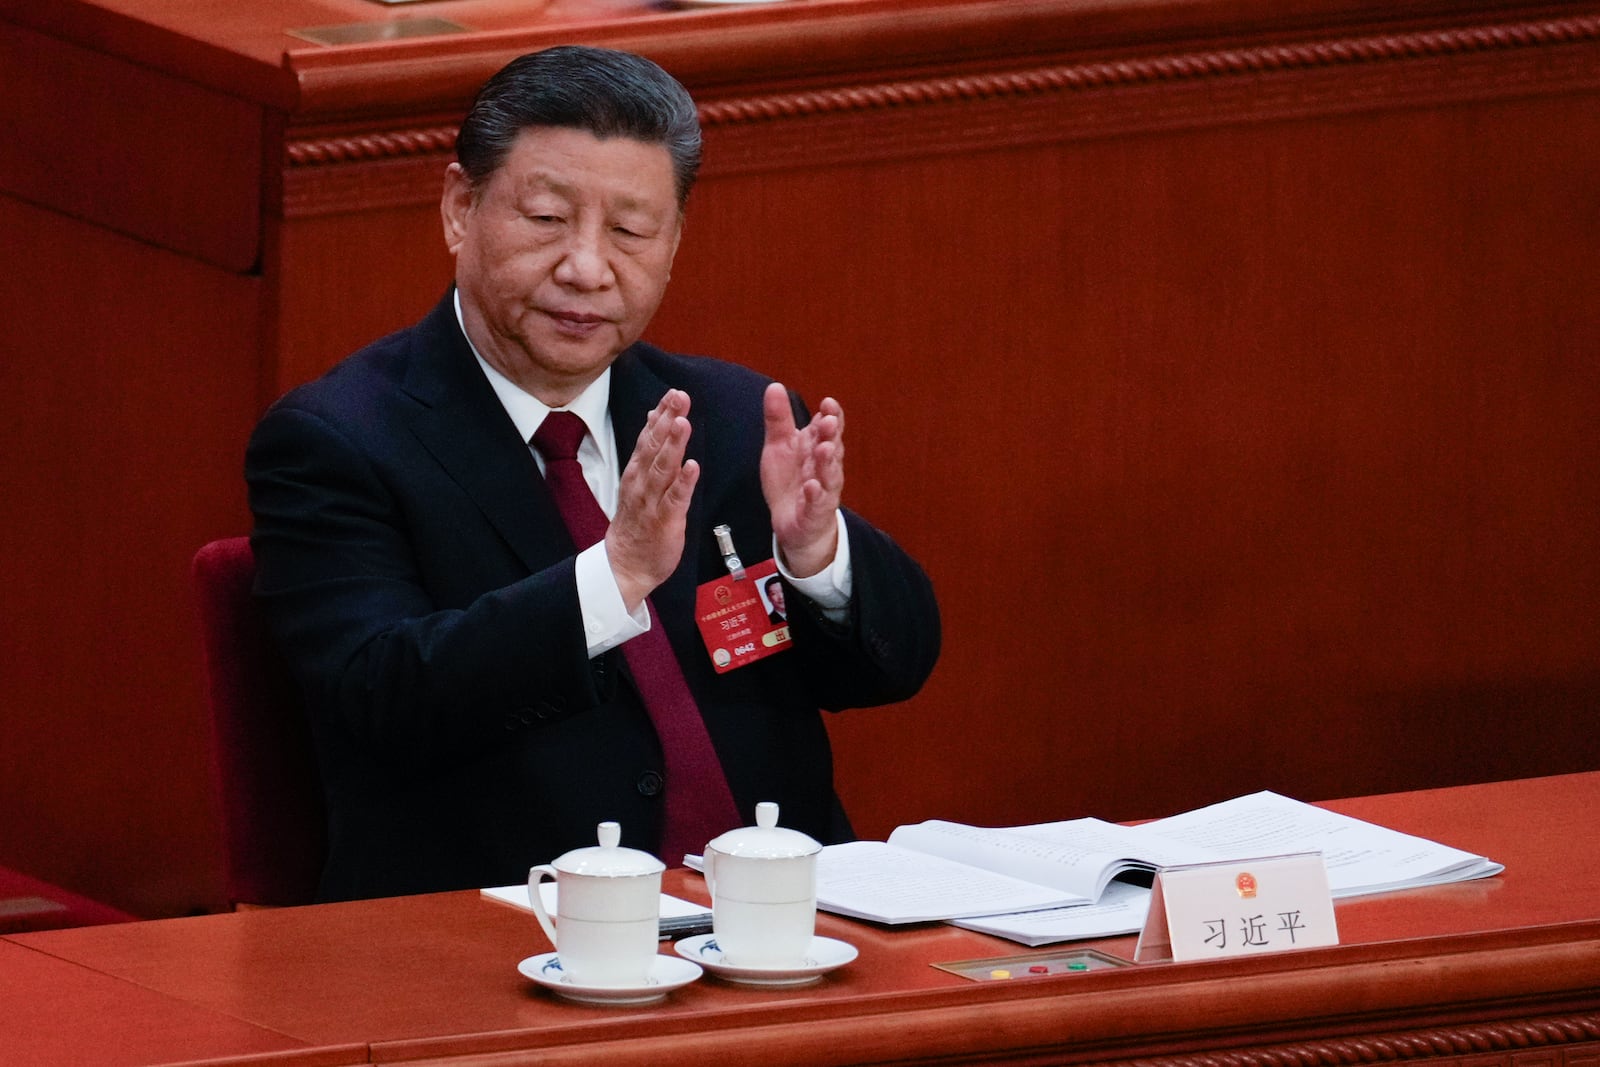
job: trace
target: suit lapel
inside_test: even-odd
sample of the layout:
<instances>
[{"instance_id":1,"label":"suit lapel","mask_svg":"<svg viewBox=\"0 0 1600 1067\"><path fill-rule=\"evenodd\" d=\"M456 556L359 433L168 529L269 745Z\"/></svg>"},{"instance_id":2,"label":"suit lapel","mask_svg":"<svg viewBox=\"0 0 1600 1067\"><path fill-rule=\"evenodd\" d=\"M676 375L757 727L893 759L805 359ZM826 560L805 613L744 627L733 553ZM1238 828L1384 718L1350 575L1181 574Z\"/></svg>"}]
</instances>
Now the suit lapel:
<instances>
[{"instance_id":1,"label":"suit lapel","mask_svg":"<svg viewBox=\"0 0 1600 1067\"><path fill-rule=\"evenodd\" d=\"M609 405L619 460L625 467L649 415L669 387L641 361L634 349L628 349L612 365Z\"/></svg>"},{"instance_id":2,"label":"suit lapel","mask_svg":"<svg viewBox=\"0 0 1600 1067\"><path fill-rule=\"evenodd\" d=\"M403 388L422 406L410 425L419 442L470 498L531 572L539 571L572 554L575 548L533 457L481 371L456 320L452 296L447 296L413 331L411 357ZM625 467L649 414L670 386L640 359L636 349L628 349L612 364L610 408L620 463ZM651 599L693 604L704 494L698 488L690 507L682 563ZM705 433L691 434L687 455L700 463L704 478Z\"/></svg>"},{"instance_id":3,"label":"suit lapel","mask_svg":"<svg viewBox=\"0 0 1600 1067\"><path fill-rule=\"evenodd\" d=\"M420 443L472 500L493 527L533 573L572 553L572 542L530 452L481 371L456 321L452 296L447 296L414 330L412 356L403 388L423 406L410 425Z\"/></svg>"}]
</instances>

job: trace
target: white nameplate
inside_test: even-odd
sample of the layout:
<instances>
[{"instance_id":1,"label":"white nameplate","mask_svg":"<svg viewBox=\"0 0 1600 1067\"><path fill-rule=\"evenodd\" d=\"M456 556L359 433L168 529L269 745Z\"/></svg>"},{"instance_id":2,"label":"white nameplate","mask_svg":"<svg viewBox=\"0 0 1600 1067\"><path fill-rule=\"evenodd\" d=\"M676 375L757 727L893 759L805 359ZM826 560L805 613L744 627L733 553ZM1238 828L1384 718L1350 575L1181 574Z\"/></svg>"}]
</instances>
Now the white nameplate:
<instances>
[{"instance_id":1,"label":"white nameplate","mask_svg":"<svg viewBox=\"0 0 1600 1067\"><path fill-rule=\"evenodd\" d=\"M1161 868L1156 874L1148 914L1135 953L1136 962L1185 961L1274 952L1339 944L1325 863L1320 852Z\"/></svg>"}]
</instances>

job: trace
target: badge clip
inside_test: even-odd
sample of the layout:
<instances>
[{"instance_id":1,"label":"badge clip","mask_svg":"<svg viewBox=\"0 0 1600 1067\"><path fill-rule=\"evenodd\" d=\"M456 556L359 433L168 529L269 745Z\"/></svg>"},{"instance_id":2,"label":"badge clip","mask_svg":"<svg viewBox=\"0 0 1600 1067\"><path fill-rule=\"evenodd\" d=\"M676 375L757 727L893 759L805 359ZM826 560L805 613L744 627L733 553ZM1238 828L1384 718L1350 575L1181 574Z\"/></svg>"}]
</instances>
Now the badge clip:
<instances>
[{"instance_id":1,"label":"badge clip","mask_svg":"<svg viewBox=\"0 0 1600 1067\"><path fill-rule=\"evenodd\" d=\"M736 581L743 580L747 573L734 547L731 536L731 528L726 524L720 524L713 528L719 551L730 576Z\"/></svg>"}]
</instances>

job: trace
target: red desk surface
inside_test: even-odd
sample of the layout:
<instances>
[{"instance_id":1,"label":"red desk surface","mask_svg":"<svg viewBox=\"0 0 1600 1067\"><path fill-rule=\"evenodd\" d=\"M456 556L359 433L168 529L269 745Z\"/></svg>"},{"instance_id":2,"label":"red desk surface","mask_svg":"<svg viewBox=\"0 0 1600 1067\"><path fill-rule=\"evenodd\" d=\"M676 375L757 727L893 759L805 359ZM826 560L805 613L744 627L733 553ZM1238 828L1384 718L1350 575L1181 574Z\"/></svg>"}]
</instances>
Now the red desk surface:
<instances>
[{"instance_id":1,"label":"red desk surface","mask_svg":"<svg viewBox=\"0 0 1600 1067\"><path fill-rule=\"evenodd\" d=\"M374 1060L426 1058L539 1048L539 1062L606 1062L692 1063L737 1049L740 1063L845 1062L936 1054L975 1055L998 1042L1008 1047L1072 1045L1118 1055L1205 1044L1223 1034L1264 1040L1493 1017L1519 1012L1600 1011L1600 872L1595 835L1600 772L1333 802L1329 808L1488 855L1508 867L1493 879L1339 903L1342 946L1241 960L1149 966L1008 983L974 983L933 968L930 963L1028 952L1009 942L940 925L887 929L821 914L818 932L859 946L859 960L810 987L771 990L730 985L708 976L655 1005L624 1009L575 1005L558 1000L517 975L518 960L550 948L532 915L464 892L30 934L12 938L11 952L26 947L315 1045L371 1044ZM701 878L681 870L668 872L668 890L706 900ZM1131 957L1133 937L1085 943L1120 956Z\"/></svg>"},{"instance_id":2,"label":"red desk surface","mask_svg":"<svg viewBox=\"0 0 1600 1067\"><path fill-rule=\"evenodd\" d=\"M133 1067L155 1063L202 1062L226 1057L236 1067L258 1063L284 1067L332 1067L365 1061L365 1047L311 1048L307 1043L161 993L155 992L22 946L0 941L0 1061L10 1067L59 1067L82 1064L97 1067Z\"/></svg>"}]
</instances>

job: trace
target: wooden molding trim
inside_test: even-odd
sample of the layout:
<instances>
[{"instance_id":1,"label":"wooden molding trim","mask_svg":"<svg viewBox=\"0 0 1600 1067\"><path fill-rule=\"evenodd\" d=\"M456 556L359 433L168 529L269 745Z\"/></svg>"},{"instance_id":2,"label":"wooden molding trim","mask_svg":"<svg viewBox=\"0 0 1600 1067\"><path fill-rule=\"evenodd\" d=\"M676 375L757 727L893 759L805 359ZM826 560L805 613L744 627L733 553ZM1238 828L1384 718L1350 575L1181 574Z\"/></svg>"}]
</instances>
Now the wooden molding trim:
<instances>
[{"instance_id":1,"label":"wooden molding trim","mask_svg":"<svg viewBox=\"0 0 1600 1067\"><path fill-rule=\"evenodd\" d=\"M286 148L285 162L288 168L321 166L374 160L445 154L453 151L457 130L454 124L417 129L291 141Z\"/></svg>"},{"instance_id":2,"label":"wooden molding trim","mask_svg":"<svg viewBox=\"0 0 1600 1067\"><path fill-rule=\"evenodd\" d=\"M706 1060L708 1052L728 1053L749 1067L782 1067L802 1061L820 1064L869 1061L901 1064L975 1065L1002 1062L1029 1065L1091 1063L1098 1067L1322 1067L1384 1063L1468 1064L1475 1067L1532 1062L1586 1064L1600 1054L1600 1015L1579 1015L1398 1032L1117 1060L1098 1059L1091 1050L1050 1043L1008 1046L975 1036L982 1028L936 1037L939 1028L921 1019L896 1021L907 1024L902 1032L878 1019L868 1031L858 1031L858 1021L816 1020L807 1025L837 1027L842 1036L839 1056L824 1059L787 1027L760 1027L704 1034L664 1034L641 1039L600 1039L542 1045L538 1047L475 1048L471 1041L421 1050L402 1041L373 1050L380 1057L423 1053L417 1066L498 1067L537 1062L542 1067L578 1067L599 1061L628 1066L690 1067Z\"/></svg>"},{"instance_id":3,"label":"wooden molding trim","mask_svg":"<svg viewBox=\"0 0 1600 1067\"><path fill-rule=\"evenodd\" d=\"M709 103L699 109L706 127L789 118L808 114L881 109L1066 91L1077 92L1368 63L1387 62L1592 41L1600 37L1600 15L1404 34L1390 34L1297 44L1283 44L1052 66L1027 71L897 82L880 85L805 92Z\"/></svg>"},{"instance_id":4,"label":"wooden molding trim","mask_svg":"<svg viewBox=\"0 0 1600 1067\"><path fill-rule=\"evenodd\" d=\"M1392 1032L1261 1047L1255 1047L1105 1062L1099 1067L1320 1067L1429 1060L1445 1057L1471 1056L1474 1067L1484 1067L1496 1053L1507 1054L1501 1062L1511 1065L1510 1054L1536 1049L1600 1042L1600 1014L1581 1014Z\"/></svg>"},{"instance_id":5,"label":"wooden molding trim","mask_svg":"<svg viewBox=\"0 0 1600 1067\"><path fill-rule=\"evenodd\" d=\"M1526 95L1600 85L1600 65L1591 46L1600 41L1600 14L1549 19L1050 65L1026 69L702 100L700 112L709 147L704 173L711 175L891 158L932 150L965 150L1152 130L1348 111L1410 103ZM287 217L432 201L438 194L439 175L454 148L455 126L433 125L412 129L297 138L286 142L282 213ZM385 189L350 170L383 163ZM773 137L773 124L804 124L804 131Z\"/></svg>"}]
</instances>

